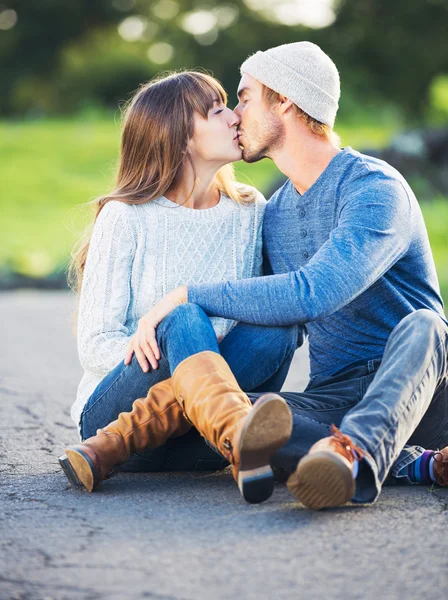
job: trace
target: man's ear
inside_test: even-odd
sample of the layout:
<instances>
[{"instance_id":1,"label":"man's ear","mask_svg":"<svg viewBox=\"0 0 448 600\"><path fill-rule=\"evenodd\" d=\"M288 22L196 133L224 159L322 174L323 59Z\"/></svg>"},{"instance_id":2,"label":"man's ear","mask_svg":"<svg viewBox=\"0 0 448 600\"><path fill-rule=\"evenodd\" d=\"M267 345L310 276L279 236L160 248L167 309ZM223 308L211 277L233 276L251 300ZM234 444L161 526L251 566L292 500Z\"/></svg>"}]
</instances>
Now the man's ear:
<instances>
[{"instance_id":1,"label":"man's ear","mask_svg":"<svg viewBox=\"0 0 448 600\"><path fill-rule=\"evenodd\" d=\"M293 109L294 104L291 100L286 97L282 95L280 95L280 101L279 110L280 114L285 114L289 111Z\"/></svg>"}]
</instances>

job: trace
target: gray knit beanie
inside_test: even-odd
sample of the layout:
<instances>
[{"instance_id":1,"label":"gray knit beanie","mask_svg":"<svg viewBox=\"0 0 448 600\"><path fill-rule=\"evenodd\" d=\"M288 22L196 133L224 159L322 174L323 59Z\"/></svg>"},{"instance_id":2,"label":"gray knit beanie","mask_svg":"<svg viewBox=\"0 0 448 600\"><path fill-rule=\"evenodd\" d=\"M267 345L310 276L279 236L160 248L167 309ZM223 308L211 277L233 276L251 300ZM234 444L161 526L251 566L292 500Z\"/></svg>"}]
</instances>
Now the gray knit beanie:
<instances>
[{"instance_id":1,"label":"gray knit beanie","mask_svg":"<svg viewBox=\"0 0 448 600\"><path fill-rule=\"evenodd\" d=\"M304 41L283 45L263 51L258 51L244 62L241 67L241 74L247 73L274 91L287 97L306 113L318 121L333 127L337 111L340 94L340 82L338 70L332 60L316 45L310 42Z\"/></svg>"}]
</instances>

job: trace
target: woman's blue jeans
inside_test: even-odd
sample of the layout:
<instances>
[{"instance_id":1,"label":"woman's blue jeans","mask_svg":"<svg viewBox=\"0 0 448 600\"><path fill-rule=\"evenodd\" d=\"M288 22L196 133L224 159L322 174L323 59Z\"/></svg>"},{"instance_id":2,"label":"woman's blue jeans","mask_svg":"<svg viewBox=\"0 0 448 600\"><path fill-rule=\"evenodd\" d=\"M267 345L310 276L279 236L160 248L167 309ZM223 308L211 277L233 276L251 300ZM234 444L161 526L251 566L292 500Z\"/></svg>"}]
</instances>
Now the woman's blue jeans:
<instances>
[{"instance_id":1,"label":"woman's blue jeans","mask_svg":"<svg viewBox=\"0 0 448 600\"><path fill-rule=\"evenodd\" d=\"M119 364L101 381L87 402L81 417L81 435L83 440L95 435L96 431L115 420L121 412L131 411L134 400L146 396L150 387L168 378L181 361L191 355L208 349L221 354L225 358L242 389L248 392L279 391L285 381L299 338L303 343L302 332L297 326L285 327L265 327L241 323L236 325L219 344L209 319L197 305L185 304L172 313L158 326L157 335L161 356L158 369L144 373L134 355L130 365ZM207 446L197 431L193 429L183 437L170 440L162 447L145 451L133 456L120 470L145 471L176 470L202 470L223 468L229 464L212 449Z\"/></svg>"}]
</instances>

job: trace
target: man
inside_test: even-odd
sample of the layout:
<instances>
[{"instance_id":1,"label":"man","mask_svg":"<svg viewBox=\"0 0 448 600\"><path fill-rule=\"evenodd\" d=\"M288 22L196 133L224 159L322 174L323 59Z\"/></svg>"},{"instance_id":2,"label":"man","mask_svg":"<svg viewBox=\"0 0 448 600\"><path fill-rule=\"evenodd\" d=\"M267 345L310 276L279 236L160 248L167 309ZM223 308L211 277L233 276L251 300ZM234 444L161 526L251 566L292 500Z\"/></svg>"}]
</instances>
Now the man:
<instances>
[{"instance_id":1,"label":"man","mask_svg":"<svg viewBox=\"0 0 448 600\"><path fill-rule=\"evenodd\" d=\"M411 482L448 484L448 329L425 225L416 198L402 176L387 164L348 148L341 149L333 129L340 94L339 75L334 63L319 47L308 42L299 42L256 53L242 64L238 107L240 141L247 163L270 157L289 180L268 202L264 224L264 249L273 274L251 280L181 287L167 295L142 321L145 341L141 348L152 361L158 354L155 329L160 322L176 352L175 389L182 389L182 381L200 377L189 370L189 356L215 350L210 344L198 347L202 315L190 308L195 304L210 316L219 316L255 325L300 325L309 336L311 372L310 381L304 393L283 393L293 415L293 432L288 442L271 458L271 465L290 474L287 485L293 495L311 509L342 505L351 500L364 503L375 501L388 474ZM187 409L181 393L176 391L176 399ZM187 415L200 430L190 410ZM249 394L250 401L255 402L259 395ZM161 348L168 357L170 348Z\"/></svg>"},{"instance_id":2,"label":"man","mask_svg":"<svg viewBox=\"0 0 448 600\"><path fill-rule=\"evenodd\" d=\"M361 154L348 147L341 150L333 130L340 95L339 74L332 60L317 46L308 42L297 42L254 54L242 64L236 111L241 120L239 129L244 161L254 162L268 156L289 179L268 203L264 225L264 248L274 275L224 284L191 286L175 291L165 304L197 303L210 316L220 316L254 324L273 325L303 324L310 338L311 381L304 394L282 394L292 409L294 420L293 436L272 462L289 470L299 455L308 451L288 480L288 488L310 509L341 505L349 501L374 502L388 473L414 482L448 484L448 448L435 454L421 447L434 449L448 445L448 329L425 225L415 196L403 177L385 162ZM324 432L332 424L332 436Z\"/></svg>"}]
</instances>

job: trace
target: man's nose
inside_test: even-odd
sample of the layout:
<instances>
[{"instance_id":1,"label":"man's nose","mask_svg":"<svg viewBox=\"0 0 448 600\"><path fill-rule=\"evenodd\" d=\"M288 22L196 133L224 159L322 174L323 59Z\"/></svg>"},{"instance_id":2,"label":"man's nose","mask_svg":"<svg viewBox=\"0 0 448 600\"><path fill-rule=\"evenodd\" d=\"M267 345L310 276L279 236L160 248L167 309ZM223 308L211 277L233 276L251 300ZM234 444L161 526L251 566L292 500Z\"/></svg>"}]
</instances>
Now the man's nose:
<instances>
[{"instance_id":1,"label":"man's nose","mask_svg":"<svg viewBox=\"0 0 448 600\"><path fill-rule=\"evenodd\" d=\"M234 109L234 113L239 117L237 118L241 119L241 114L240 103L238 103L238 104Z\"/></svg>"}]
</instances>

